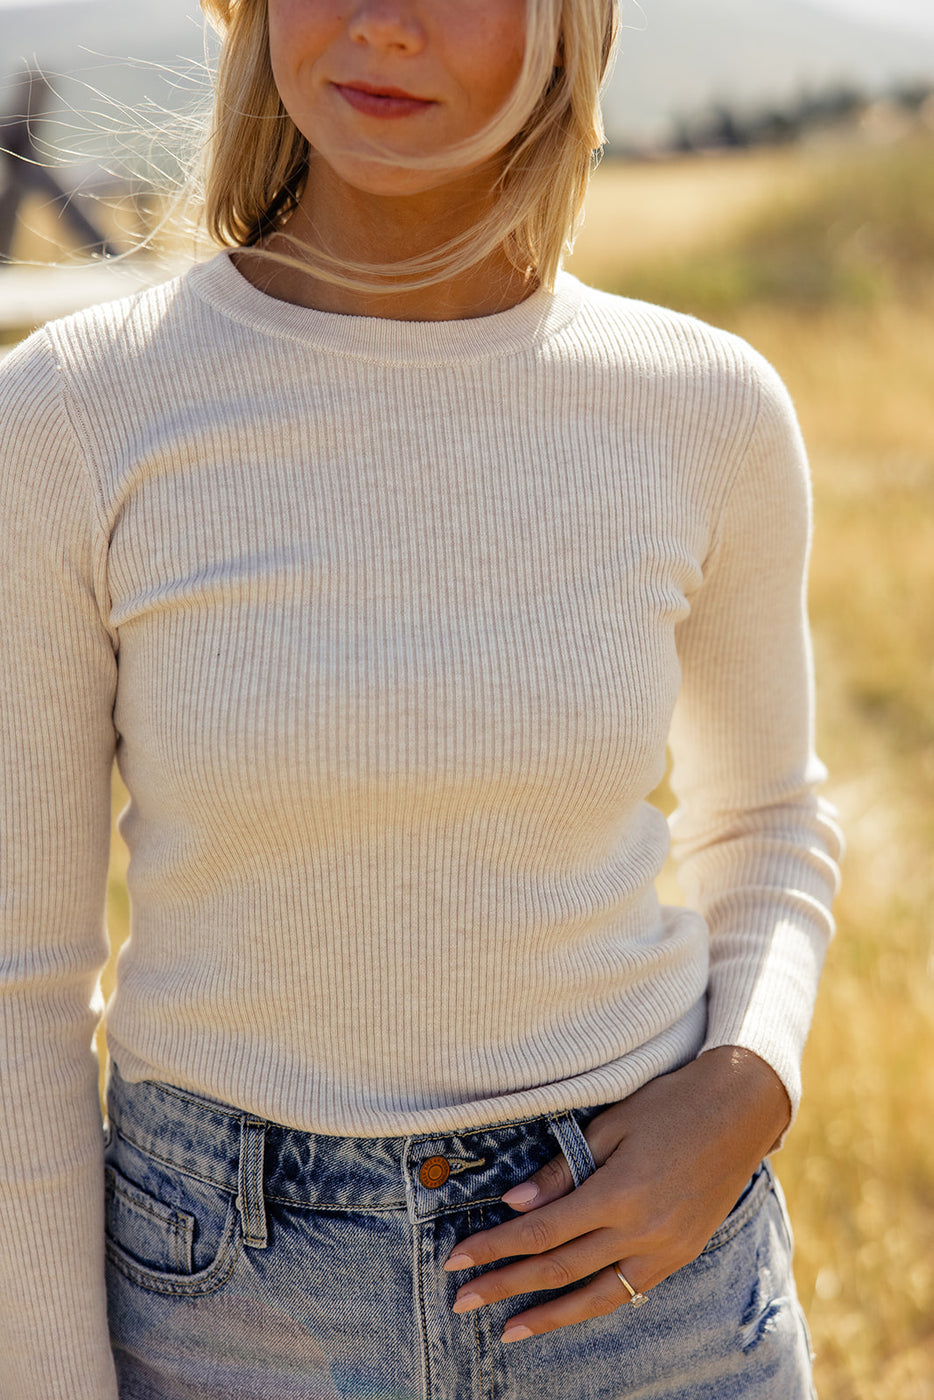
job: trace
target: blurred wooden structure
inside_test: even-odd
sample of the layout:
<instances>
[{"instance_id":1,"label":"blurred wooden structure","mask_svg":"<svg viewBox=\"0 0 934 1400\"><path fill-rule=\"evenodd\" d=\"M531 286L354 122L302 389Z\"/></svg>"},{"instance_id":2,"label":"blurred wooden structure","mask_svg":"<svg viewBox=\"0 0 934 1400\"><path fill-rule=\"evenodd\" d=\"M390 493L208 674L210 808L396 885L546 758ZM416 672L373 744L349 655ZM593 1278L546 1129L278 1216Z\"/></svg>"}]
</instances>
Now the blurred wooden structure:
<instances>
[{"instance_id":1,"label":"blurred wooden structure","mask_svg":"<svg viewBox=\"0 0 934 1400\"><path fill-rule=\"evenodd\" d=\"M108 257L116 255L116 250L75 202L73 195L61 186L45 162L36 139L37 130L47 113L51 91L45 78L41 74L27 73L16 84L11 112L0 119L0 264L11 262L17 222L23 200L27 195L35 194L45 199L48 206L55 210L64 229L75 244L89 256Z\"/></svg>"}]
</instances>

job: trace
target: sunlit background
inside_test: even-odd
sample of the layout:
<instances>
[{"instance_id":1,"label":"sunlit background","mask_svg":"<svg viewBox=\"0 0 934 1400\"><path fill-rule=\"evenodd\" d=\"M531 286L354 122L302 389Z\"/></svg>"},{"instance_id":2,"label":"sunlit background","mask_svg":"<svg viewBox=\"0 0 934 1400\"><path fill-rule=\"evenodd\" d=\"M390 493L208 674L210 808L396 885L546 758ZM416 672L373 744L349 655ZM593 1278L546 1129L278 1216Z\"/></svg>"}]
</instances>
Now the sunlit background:
<instances>
[{"instance_id":1,"label":"sunlit background","mask_svg":"<svg viewBox=\"0 0 934 1400\"><path fill-rule=\"evenodd\" d=\"M811 597L819 687L819 740L850 843L839 920L805 1063L806 1097L798 1124L777 1163L796 1220L798 1282L811 1319L821 1400L934 1400L934 530L934 4L924 0L623 0L624 44L605 107L611 143L596 179L571 269L596 285L685 309L746 336L775 363L792 390L810 448L815 481L816 531ZM167 276L194 254L190 237L161 227L166 180L179 173L181 115L204 106L206 50L196 0L55 0L27 5L0 0L0 147L19 152L0 161L0 353L45 319ZM108 918L115 950L130 931L123 849L115 838ZM32 83L32 121L24 122L28 73L40 71L48 85ZM128 255L114 264L87 255L94 246Z\"/></svg>"}]
</instances>

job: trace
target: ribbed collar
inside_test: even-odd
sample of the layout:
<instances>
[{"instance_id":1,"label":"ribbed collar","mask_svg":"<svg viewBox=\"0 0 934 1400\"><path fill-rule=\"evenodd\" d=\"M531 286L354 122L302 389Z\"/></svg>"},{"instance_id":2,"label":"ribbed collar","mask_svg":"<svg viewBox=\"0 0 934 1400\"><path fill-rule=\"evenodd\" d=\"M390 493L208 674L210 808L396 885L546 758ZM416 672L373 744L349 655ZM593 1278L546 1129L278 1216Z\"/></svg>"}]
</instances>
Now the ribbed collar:
<instances>
[{"instance_id":1,"label":"ribbed collar","mask_svg":"<svg viewBox=\"0 0 934 1400\"><path fill-rule=\"evenodd\" d=\"M190 270L189 285L200 298L226 316L259 332L299 341L305 345L334 354L388 364L434 367L442 363L461 363L518 354L557 334L575 318L584 288L568 273L560 273L554 292L541 289L515 307L483 317L443 321L410 321L323 312L282 301L259 290L238 272L227 250Z\"/></svg>"}]
</instances>

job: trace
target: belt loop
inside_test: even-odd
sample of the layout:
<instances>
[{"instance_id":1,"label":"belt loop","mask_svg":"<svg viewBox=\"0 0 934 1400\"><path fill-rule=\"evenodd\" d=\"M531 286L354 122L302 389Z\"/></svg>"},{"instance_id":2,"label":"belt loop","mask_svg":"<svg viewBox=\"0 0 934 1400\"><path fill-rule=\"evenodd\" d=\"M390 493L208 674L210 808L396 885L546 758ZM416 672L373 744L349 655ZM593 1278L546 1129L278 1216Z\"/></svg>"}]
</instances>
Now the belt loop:
<instances>
[{"instance_id":1,"label":"belt loop","mask_svg":"<svg viewBox=\"0 0 934 1400\"><path fill-rule=\"evenodd\" d=\"M268 1240L263 1187L265 1134L266 1126L264 1121L244 1116L241 1120L238 1191L237 1205L241 1216L244 1244L252 1248L266 1248Z\"/></svg>"},{"instance_id":2,"label":"belt loop","mask_svg":"<svg viewBox=\"0 0 934 1400\"><path fill-rule=\"evenodd\" d=\"M582 1129L569 1111L559 1115L548 1115L547 1120L548 1127L557 1140L566 1158L570 1168L575 1189L596 1170L596 1164Z\"/></svg>"}]
</instances>

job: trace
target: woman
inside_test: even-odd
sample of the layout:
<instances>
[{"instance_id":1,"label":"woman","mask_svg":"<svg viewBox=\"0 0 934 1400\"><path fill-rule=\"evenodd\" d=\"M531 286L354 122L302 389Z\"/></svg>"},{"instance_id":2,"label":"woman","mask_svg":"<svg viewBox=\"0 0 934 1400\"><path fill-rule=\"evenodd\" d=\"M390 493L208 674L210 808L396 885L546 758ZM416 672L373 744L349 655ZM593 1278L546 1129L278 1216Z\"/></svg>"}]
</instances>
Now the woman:
<instances>
[{"instance_id":1,"label":"woman","mask_svg":"<svg viewBox=\"0 0 934 1400\"><path fill-rule=\"evenodd\" d=\"M48 326L11 355L1 376L4 666L1 1391L22 1400L243 1397L752 1397L792 1400L812 1394L805 1327L794 1295L786 1218L765 1156L783 1140L799 1098L799 1061L829 927L839 837L815 789L803 582L808 539L807 472L792 409L773 372L741 342L679 315L594 292L558 270L600 141L597 101L617 22L608 0L469 0L267 0L203 0L224 38L206 189L206 221L226 250L164 288ZM111 1070L105 1163L92 1052L114 753L126 782L132 927L107 1020ZM654 888L669 833L646 799L661 778L670 738L679 808L673 825L690 909L660 907Z\"/></svg>"}]
</instances>

